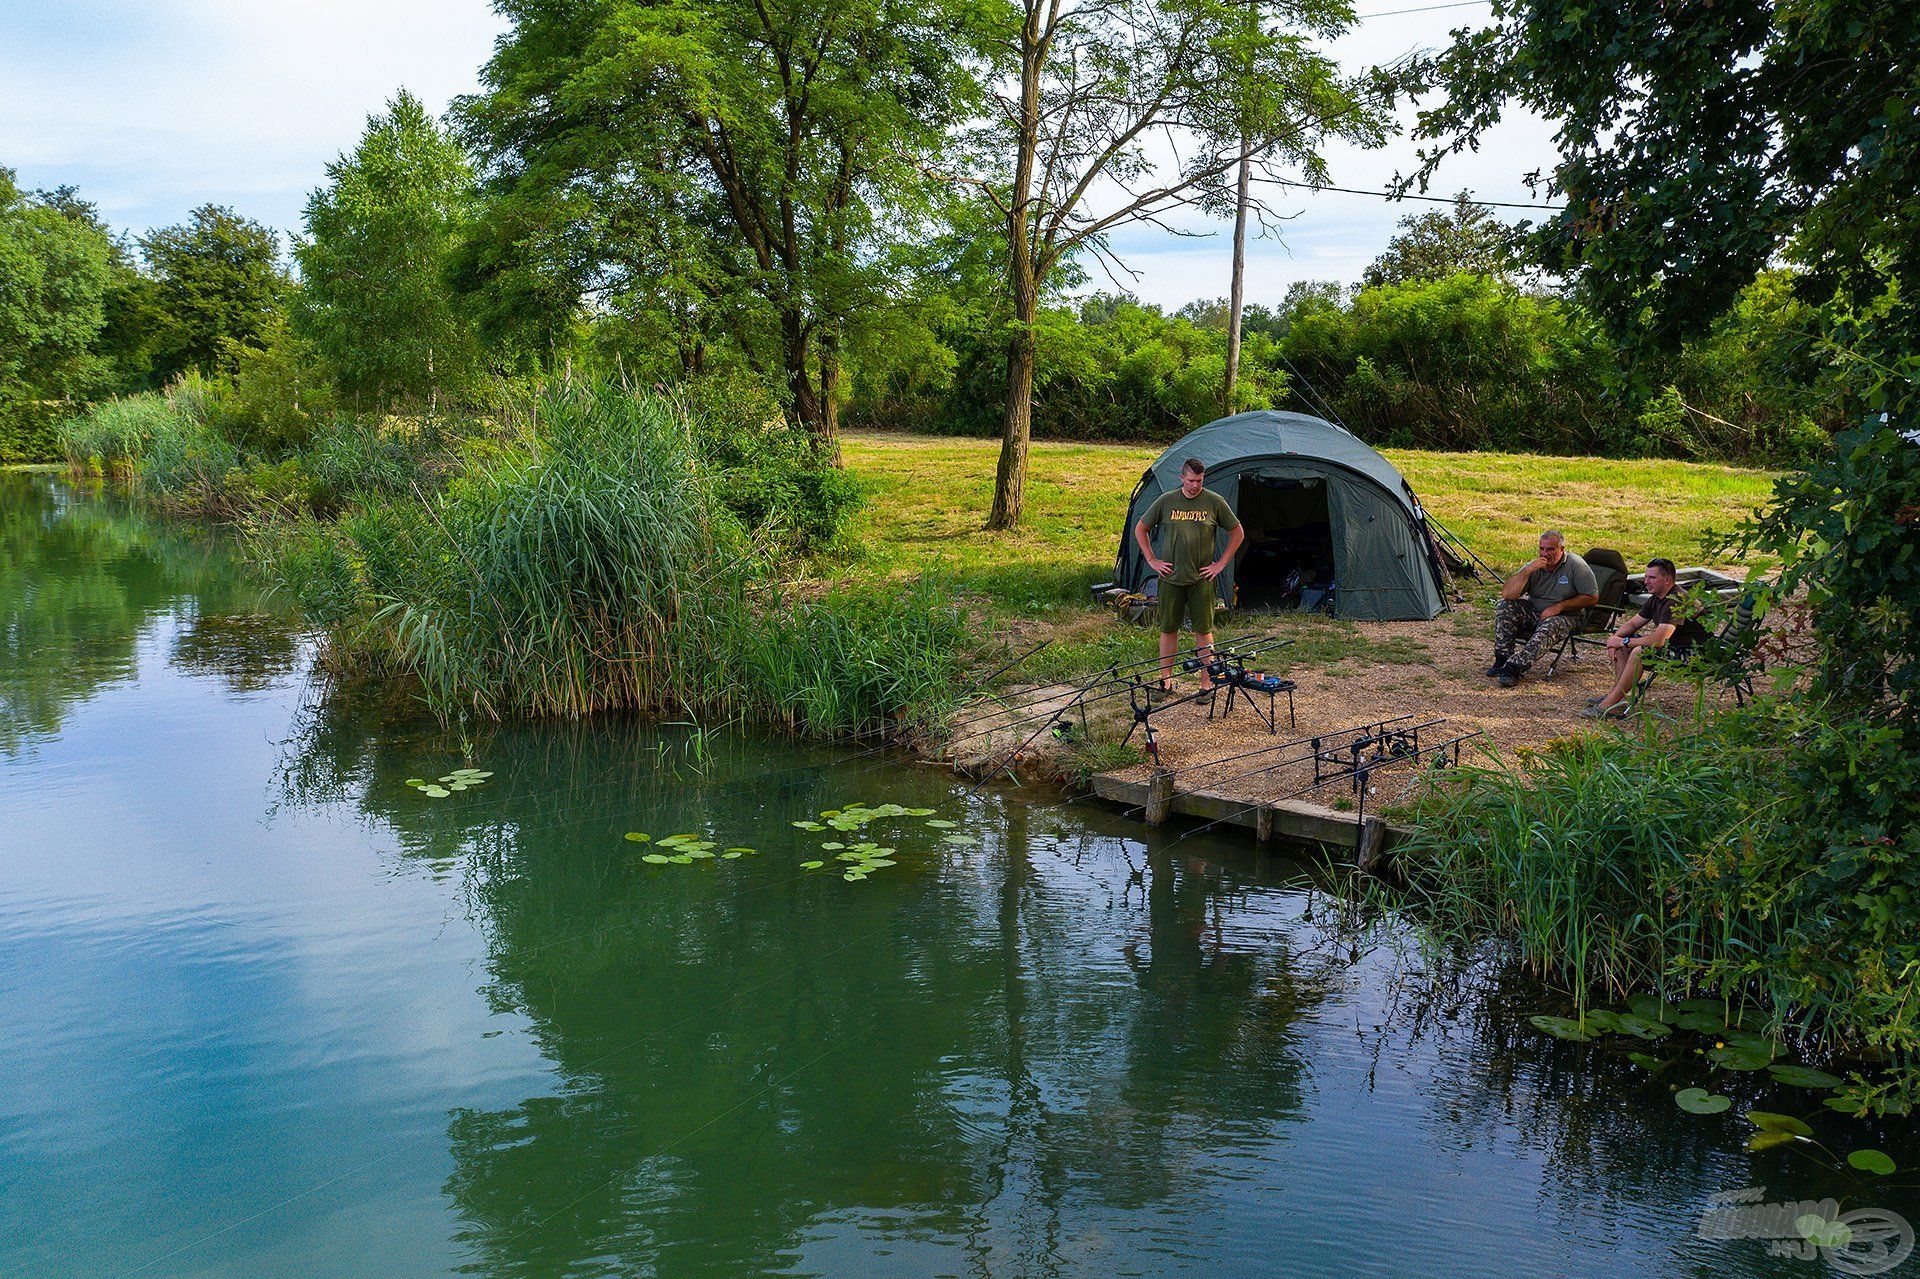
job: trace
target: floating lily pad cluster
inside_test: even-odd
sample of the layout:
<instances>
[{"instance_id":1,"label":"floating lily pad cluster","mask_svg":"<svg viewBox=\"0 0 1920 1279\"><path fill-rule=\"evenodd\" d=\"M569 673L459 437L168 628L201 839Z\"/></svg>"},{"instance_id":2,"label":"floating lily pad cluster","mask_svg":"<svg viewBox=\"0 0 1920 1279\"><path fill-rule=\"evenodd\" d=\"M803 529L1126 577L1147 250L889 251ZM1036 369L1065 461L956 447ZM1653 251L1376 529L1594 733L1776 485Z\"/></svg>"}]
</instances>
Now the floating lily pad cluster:
<instances>
[{"instance_id":1,"label":"floating lily pad cluster","mask_svg":"<svg viewBox=\"0 0 1920 1279\"><path fill-rule=\"evenodd\" d=\"M1738 1072L1765 1071L1775 1082L1792 1087L1832 1092L1822 1102L1828 1108L1848 1114L1863 1114L1868 1104L1867 1085L1858 1080L1850 1082L1816 1068L1779 1060L1784 1050L1780 1043L1746 1026L1719 1001L1694 998L1670 1005L1650 994L1633 997L1625 1010L1589 1010L1579 1019L1545 1015L1530 1017L1533 1026L1560 1039L1588 1043L1607 1035L1623 1035L1651 1044L1669 1039L1677 1029L1703 1036L1691 1052L1718 1068ZM1813 1129L1803 1118L1755 1109L1744 1116L1756 1129L1746 1145L1756 1151L1800 1141L1815 1144ZM1675 1105L1689 1114L1707 1115L1723 1113L1733 1106L1732 1098L1695 1085L1674 1092ZM1885 1176L1895 1171L1892 1159L1878 1150L1857 1150L1846 1159L1855 1170ZM1656 1076L1686 1059L1686 1053L1669 1051L1668 1056L1637 1050L1626 1053L1629 1060Z\"/></svg>"},{"instance_id":2,"label":"floating lily pad cluster","mask_svg":"<svg viewBox=\"0 0 1920 1279\"><path fill-rule=\"evenodd\" d=\"M473 768L462 768L432 781L421 778L407 778L405 784L432 798L447 798L452 794L480 786L493 776L492 772Z\"/></svg>"},{"instance_id":3,"label":"floating lily pad cluster","mask_svg":"<svg viewBox=\"0 0 1920 1279\"><path fill-rule=\"evenodd\" d=\"M953 847L967 847L977 842L973 837L957 832L957 823L932 817L934 809L910 808L891 803L875 806L853 803L834 809L822 810L819 821L809 820L793 821L794 828L813 833L837 832L847 834L861 834L872 821L902 818L923 819L928 828L943 832L942 842ZM898 864L892 856L898 849L872 840L849 841L830 839L822 842L819 848L833 857L803 861L801 867L807 870L836 869L847 882L859 882L879 869Z\"/></svg>"},{"instance_id":4,"label":"floating lily pad cluster","mask_svg":"<svg viewBox=\"0 0 1920 1279\"><path fill-rule=\"evenodd\" d=\"M702 838L698 833L686 833L663 836L656 842L645 832L626 832L624 839L639 844L652 844L656 851L643 854L640 859L647 864L687 864L707 860L734 860L757 854L757 849L745 846L720 847L717 841Z\"/></svg>"}]
</instances>

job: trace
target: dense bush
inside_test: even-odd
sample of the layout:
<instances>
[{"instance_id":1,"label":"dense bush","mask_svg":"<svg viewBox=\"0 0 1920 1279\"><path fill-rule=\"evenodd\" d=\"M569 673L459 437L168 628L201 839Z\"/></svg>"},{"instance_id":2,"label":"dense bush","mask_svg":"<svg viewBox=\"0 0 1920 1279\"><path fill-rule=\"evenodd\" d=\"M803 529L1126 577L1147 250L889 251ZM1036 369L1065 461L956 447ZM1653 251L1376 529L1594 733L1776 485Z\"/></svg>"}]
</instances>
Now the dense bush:
<instances>
[{"instance_id":1,"label":"dense bush","mask_svg":"<svg viewBox=\"0 0 1920 1279\"><path fill-rule=\"evenodd\" d=\"M1526 291L1498 276L1462 272L1436 279L1417 277L1349 292L1326 284L1297 285L1278 309L1248 306L1235 409L1279 407L1336 417L1373 444L1424 448L1726 459L1797 466L1817 456L1846 413L1824 356L1810 337L1812 310L1793 296L1789 272L1765 274L1706 336L1662 360L1627 361L1574 299ZM1226 347L1224 303L1194 303L1172 316L1129 299L1098 295L1076 306L1047 307L1040 315L1032 429L1038 438L1171 440L1220 414ZM849 420L861 426L988 436L1001 430L1006 331L991 315L956 303L943 307L921 304L929 322L903 325L855 353Z\"/></svg>"},{"instance_id":2,"label":"dense bush","mask_svg":"<svg viewBox=\"0 0 1920 1279\"><path fill-rule=\"evenodd\" d=\"M1205 328L1128 298L1097 295L1074 308L1059 306L1043 309L1037 323L1038 362L1032 410L1036 437L1099 440L1171 439L1219 415L1227 346L1224 329ZM941 354L931 355L925 344L909 343L890 354L882 376L869 367L858 378L848 419L860 425L905 426L941 433L987 435L1001 430L1006 350L1004 330L977 317L956 316L940 331ZM1236 409L1270 407L1281 401L1286 387L1270 337L1256 332L1246 335Z\"/></svg>"},{"instance_id":3,"label":"dense bush","mask_svg":"<svg viewBox=\"0 0 1920 1279\"><path fill-rule=\"evenodd\" d=\"M0 402L0 465L50 462L59 460L61 453L57 426L73 406L60 402L15 401L10 403Z\"/></svg>"},{"instance_id":4,"label":"dense bush","mask_svg":"<svg viewBox=\"0 0 1920 1279\"><path fill-rule=\"evenodd\" d=\"M711 476L718 499L764 542L795 552L810 552L831 542L861 502L859 482L838 467L819 439L795 427L784 418L778 398L764 383L743 374L693 379L678 391L697 456Z\"/></svg>"}]
</instances>

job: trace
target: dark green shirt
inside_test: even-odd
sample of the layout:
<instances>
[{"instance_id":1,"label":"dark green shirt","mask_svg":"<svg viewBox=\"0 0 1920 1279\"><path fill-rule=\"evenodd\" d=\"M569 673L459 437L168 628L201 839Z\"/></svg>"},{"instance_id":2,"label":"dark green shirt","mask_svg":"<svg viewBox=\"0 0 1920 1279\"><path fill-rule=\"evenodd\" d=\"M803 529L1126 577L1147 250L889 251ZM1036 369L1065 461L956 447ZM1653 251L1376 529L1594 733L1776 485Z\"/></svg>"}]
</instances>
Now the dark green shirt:
<instances>
[{"instance_id":1,"label":"dark green shirt","mask_svg":"<svg viewBox=\"0 0 1920 1279\"><path fill-rule=\"evenodd\" d=\"M1142 519L1150 536L1164 525L1165 531L1159 542L1161 557L1172 562L1172 572L1162 579L1168 585L1187 586L1201 581L1200 570L1215 559L1217 533L1238 528L1239 521L1224 498L1204 487L1197 497L1189 499L1177 489L1162 495L1149 507Z\"/></svg>"}]
</instances>

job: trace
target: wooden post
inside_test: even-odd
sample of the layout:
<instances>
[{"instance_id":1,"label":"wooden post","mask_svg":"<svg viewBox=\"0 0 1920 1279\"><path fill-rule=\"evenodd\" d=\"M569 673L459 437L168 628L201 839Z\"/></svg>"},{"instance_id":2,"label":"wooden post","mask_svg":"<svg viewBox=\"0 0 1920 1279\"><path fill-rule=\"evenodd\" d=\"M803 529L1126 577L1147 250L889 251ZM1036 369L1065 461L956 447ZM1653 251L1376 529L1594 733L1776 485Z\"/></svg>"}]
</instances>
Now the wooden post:
<instances>
[{"instance_id":1,"label":"wooden post","mask_svg":"<svg viewBox=\"0 0 1920 1279\"><path fill-rule=\"evenodd\" d=\"M1269 804L1263 804L1255 810L1256 826L1256 841L1261 844L1270 843L1274 837L1275 827L1275 808Z\"/></svg>"},{"instance_id":2,"label":"wooden post","mask_svg":"<svg viewBox=\"0 0 1920 1279\"><path fill-rule=\"evenodd\" d=\"M1372 874L1383 874L1388 860L1384 847L1386 832L1386 823L1378 817L1370 816L1361 820L1356 858L1358 867L1362 872Z\"/></svg>"},{"instance_id":3,"label":"wooden post","mask_svg":"<svg viewBox=\"0 0 1920 1279\"><path fill-rule=\"evenodd\" d=\"M1152 827L1164 824L1171 812L1174 787L1173 773L1165 768L1156 768L1149 777L1147 798L1144 808L1145 822Z\"/></svg>"}]
</instances>

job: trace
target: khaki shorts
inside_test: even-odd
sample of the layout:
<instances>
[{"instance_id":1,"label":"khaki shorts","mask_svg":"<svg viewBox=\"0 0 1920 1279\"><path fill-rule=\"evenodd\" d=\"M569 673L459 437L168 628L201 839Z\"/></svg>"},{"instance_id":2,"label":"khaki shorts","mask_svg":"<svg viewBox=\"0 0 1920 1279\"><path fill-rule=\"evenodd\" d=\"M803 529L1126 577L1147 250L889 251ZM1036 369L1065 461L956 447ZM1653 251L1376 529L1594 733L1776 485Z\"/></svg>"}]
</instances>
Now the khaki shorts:
<instances>
[{"instance_id":1,"label":"khaki shorts","mask_svg":"<svg viewBox=\"0 0 1920 1279\"><path fill-rule=\"evenodd\" d=\"M1196 635L1211 633L1216 590L1216 583L1205 579L1188 586L1171 585L1162 579L1159 588L1159 629L1162 634L1178 633L1183 620L1190 621Z\"/></svg>"}]
</instances>

